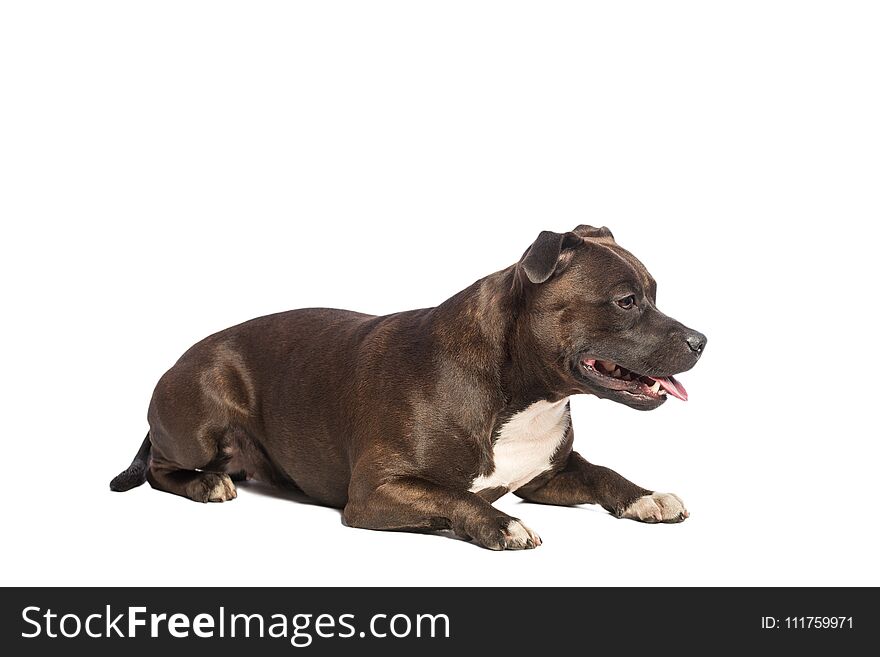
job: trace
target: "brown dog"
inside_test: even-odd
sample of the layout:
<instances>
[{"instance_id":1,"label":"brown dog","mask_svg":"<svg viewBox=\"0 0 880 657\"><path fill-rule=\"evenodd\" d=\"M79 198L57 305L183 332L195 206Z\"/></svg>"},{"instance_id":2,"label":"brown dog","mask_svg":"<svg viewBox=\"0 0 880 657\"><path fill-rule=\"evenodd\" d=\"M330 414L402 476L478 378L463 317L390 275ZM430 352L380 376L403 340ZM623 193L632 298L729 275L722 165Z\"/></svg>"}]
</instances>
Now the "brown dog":
<instances>
[{"instance_id":1,"label":"brown dog","mask_svg":"<svg viewBox=\"0 0 880 657\"><path fill-rule=\"evenodd\" d=\"M521 522L490 504L508 491L534 502L561 505L597 503L616 516L648 522L679 522L689 516L678 496L645 490L606 468L590 464L574 451L568 397L585 392L646 411L660 406L669 395L686 400L686 392L673 376L694 366L707 339L656 309L656 283L641 263L617 244L608 229L581 226L566 234L543 231L517 264L476 282L437 307L379 317L341 310L304 309L258 318L210 336L192 347L159 381L148 409L149 433L131 466L111 482L111 490L125 491L148 480L153 487L201 502L230 500L236 496L234 481L251 477L296 488L323 504L342 508L348 526L376 529L422 531L449 529L489 549L518 549L538 546L541 539Z\"/></svg>"}]
</instances>

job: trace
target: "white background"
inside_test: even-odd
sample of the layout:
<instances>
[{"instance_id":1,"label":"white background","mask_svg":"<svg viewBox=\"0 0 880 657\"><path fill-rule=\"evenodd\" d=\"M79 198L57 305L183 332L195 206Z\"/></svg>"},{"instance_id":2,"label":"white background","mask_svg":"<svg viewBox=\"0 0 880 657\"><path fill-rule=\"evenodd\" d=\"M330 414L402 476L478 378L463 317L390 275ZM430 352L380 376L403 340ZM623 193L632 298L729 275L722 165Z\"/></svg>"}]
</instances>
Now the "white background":
<instances>
[{"instance_id":1,"label":"white background","mask_svg":"<svg viewBox=\"0 0 880 657\"><path fill-rule=\"evenodd\" d=\"M2 446L2 584L469 585L880 585L877 561L877 239L880 126L878 8L871 2L321 2L4 2L0 13L0 211L2 218ZM497 504L541 533L545 545L531 552L495 553L446 537L345 529L337 511L244 490L233 503L204 505L142 487L123 495L109 492L108 481L128 465L146 431L146 407L155 381L187 347L209 333L261 314L316 304L379 313L434 305L480 277L514 262L542 228L565 231L580 223L606 225L658 278L660 308L710 336L705 358L682 378L692 397L647 414L585 396L572 401L577 450L647 487L681 494L693 515L682 525L654 526L614 519L596 507L556 508L525 504L508 495Z\"/></svg>"}]
</instances>

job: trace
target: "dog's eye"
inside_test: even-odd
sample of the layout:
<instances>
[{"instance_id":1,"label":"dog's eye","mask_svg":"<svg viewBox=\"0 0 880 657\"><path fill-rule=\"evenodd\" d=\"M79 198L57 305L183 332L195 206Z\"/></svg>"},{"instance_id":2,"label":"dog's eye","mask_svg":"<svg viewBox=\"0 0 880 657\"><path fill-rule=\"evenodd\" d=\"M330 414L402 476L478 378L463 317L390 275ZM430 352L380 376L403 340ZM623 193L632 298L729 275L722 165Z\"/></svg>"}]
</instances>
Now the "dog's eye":
<instances>
[{"instance_id":1,"label":"dog's eye","mask_svg":"<svg viewBox=\"0 0 880 657\"><path fill-rule=\"evenodd\" d=\"M624 298L618 300L617 303L620 307L627 310L632 308L635 304L635 295L631 295Z\"/></svg>"}]
</instances>

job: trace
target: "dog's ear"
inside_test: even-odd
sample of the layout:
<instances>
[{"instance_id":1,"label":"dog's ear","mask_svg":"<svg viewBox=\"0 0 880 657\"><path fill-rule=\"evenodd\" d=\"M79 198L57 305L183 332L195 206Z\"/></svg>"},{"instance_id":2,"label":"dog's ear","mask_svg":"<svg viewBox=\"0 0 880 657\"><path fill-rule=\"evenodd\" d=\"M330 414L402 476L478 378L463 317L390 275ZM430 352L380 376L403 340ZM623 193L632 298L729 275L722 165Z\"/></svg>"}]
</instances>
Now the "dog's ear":
<instances>
[{"instance_id":1,"label":"dog's ear","mask_svg":"<svg viewBox=\"0 0 880 657\"><path fill-rule=\"evenodd\" d=\"M614 242L614 236L608 228L603 226L598 228L587 225L580 225L571 231L581 237Z\"/></svg>"},{"instance_id":2,"label":"dog's ear","mask_svg":"<svg viewBox=\"0 0 880 657\"><path fill-rule=\"evenodd\" d=\"M523 271L530 282L536 284L542 283L549 279L559 268L561 257L565 251L582 242L581 237L572 232L564 233L557 233L550 231L542 231L532 245L528 248L520 262Z\"/></svg>"}]
</instances>

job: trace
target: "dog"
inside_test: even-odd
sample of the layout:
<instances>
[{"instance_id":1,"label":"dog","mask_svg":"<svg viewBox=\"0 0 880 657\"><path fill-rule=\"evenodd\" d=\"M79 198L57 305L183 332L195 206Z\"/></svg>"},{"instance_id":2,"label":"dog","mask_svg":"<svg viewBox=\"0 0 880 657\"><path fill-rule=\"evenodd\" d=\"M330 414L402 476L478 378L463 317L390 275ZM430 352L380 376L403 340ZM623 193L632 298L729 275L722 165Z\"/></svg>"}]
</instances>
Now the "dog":
<instances>
[{"instance_id":1,"label":"dog","mask_svg":"<svg viewBox=\"0 0 880 657\"><path fill-rule=\"evenodd\" d=\"M483 278L436 307L381 316L334 309L302 309L257 318L212 335L189 349L157 383L148 410L149 431L130 467L112 480L110 489L123 492L148 481L153 488L201 502L222 502L236 498L235 482L251 478L296 489L321 504L341 508L344 523L350 527L421 532L448 530L489 550L528 549L541 545L540 536L522 522L491 505L509 491L530 502L558 505L599 504L614 516L650 523L678 523L690 515L679 496L643 489L606 467L591 464L571 448L574 437L569 405L571 395L589 394L640 410L654 410L671 397L687 400L687 392L675 376L694 367L705 349L706 337L657 310L655 281L639 260L618 245L609 229L582 225L567 233L542 231L516 264Z\"/></svg>"}]
</instances>

